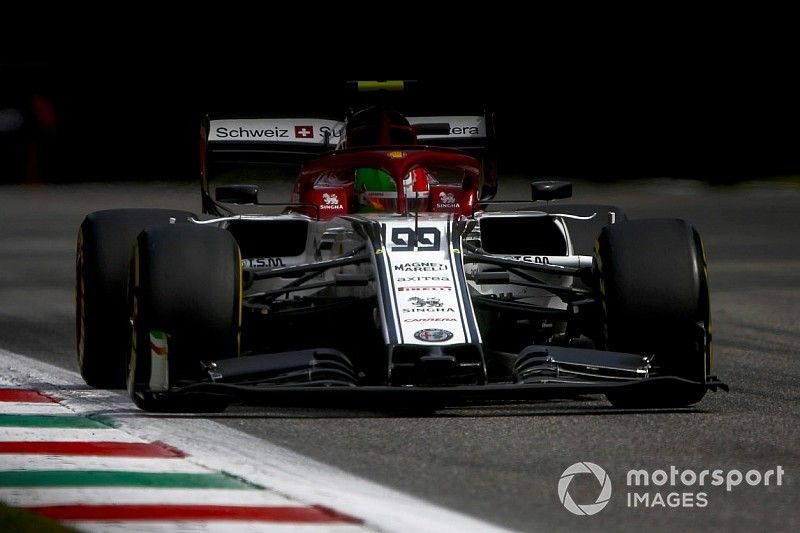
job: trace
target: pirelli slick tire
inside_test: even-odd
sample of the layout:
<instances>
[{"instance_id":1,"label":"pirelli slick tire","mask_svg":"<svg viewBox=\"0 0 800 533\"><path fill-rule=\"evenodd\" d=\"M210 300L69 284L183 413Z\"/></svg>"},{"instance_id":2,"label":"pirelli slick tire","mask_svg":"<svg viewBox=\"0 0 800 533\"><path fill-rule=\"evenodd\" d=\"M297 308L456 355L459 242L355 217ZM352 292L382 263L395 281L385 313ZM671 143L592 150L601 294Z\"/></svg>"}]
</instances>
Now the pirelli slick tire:
<instances>
[{"instance_id":1,"label":"pirelli slick tire","mask_svg":"<svg viewBox=\"0 0 800 533\"><path fill-rule=\"evenodd\" d=\"M87 215L81 224L77 239L76 282L76 332L78 365L83 378L91 386L101 388L124 388L126 372L125 361L130 339L127 304L127 288L129 261L134 240L144 227L155 224L167 224L173 217L178 223L196 215L186 211L163 209L115 209L95 212Z\"/></svg>"},{"instance_id":2,"label":"pirelli slick tire","mask_svg":"<svg viewBox=\"0 0 800 533\"><path fill-rule=\"evenodd\" d=\"M605 227L598 238L595 251L596 269L595 275L602 306L602 327L599 344L609 350L652 356L652 375L674 376L702 384L710 371L711 350L710 313L706 260L702 243L697 231L685 221L674 219L645 219L624 222ZM608 398L616 407L684 407L700 401L706 392L705 386L682 384L633 393L609 394Z\"/></svg>"},{"instance_id":3,"label":"pirelli slick tire","mask_svg":"<svg viewBox=\"0 0 800 533\"><path fill-rule=\"evenodd\" d=\"M204 377L202 362L234 357L239 354L242 296L242 273L239 247L231 234L219 228L192 224L181 226L158 226L145 229L137 238L131 260L129 291L132 338L128 370L128 390L136 405L147 411L204 411L224 409L225 402L176 400L170 393L171 388L196 381Z\"/></svg>"}]
</instances>

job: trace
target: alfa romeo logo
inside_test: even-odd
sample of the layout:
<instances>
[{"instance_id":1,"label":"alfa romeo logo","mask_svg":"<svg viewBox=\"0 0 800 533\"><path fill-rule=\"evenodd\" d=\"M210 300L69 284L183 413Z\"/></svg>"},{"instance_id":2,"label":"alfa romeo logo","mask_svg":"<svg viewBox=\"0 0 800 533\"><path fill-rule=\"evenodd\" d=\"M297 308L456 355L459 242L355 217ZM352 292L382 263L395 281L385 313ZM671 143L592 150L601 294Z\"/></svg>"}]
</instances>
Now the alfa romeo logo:
<instances>
[{"instance_id":1,"label":"alfa romeo logo","mask_svg":"<svg viewBox=\"0 0 800 533\"><path fill-rule=\"evenodd\" d=\"M603 468L591 462L579 462L570 466L563 472L558 484L558 491L559 499L567 510L576 515L593 515L601 511L608 503L610 499L612 491L611 481ZM601 487L600 493L593 504L586 504L580 505L575 503L568 491L569 486L573 478L576 474L593 474L597 480Z\"/></svg>"},{"instance_id":2,"label":"alfa romeo logo","mask_svg":"<svg viewBox=\"0 0 800 533\"><path fill-rule=\"evenodd\" d=\"M449 331L441 329L423 329L414 333L414 337L419 340L427 342L443 342L453 338L453 333Z\"/></svg>"}]
</instances>

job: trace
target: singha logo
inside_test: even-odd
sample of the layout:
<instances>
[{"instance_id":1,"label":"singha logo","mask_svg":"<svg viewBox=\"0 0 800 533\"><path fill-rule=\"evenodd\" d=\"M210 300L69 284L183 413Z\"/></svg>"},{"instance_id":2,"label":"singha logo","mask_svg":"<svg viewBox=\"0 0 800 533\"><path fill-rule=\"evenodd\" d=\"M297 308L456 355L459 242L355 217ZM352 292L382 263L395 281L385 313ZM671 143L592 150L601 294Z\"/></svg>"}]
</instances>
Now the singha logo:
<instances>
[{"instance_id":1,"label":"singha logo","mask_svg":"<svg viewBox=\"0 0 800 533\"><path fill-rule=\"evenodd\" d=\"M410 297L409 302L413 305L417 307L440 307L444 304L437 298L430 298Z\"/></svg>"},{"instance_id":2,"label":"singha logo","mask_svg":"<svg viewBox=\"0 0 800 533\"><path fill-rule=\"evenodd\" d=\"M457 203L456 199L452 193L446 192L439 192L439 199L440 203L450 205Z\"/></svg>"},{"instance_id":3,"label":"singha logo","mask_svg":"<svg viewBox=\"0 0 800 533\"><path fill-rule=\"evenodd\" d=\"M334 205L338 206L339 202L338 195L334 193L330 194L328 193L324 193L323 196L323 201L324 201L326 205Z\"/></svg>"}]
</instances>

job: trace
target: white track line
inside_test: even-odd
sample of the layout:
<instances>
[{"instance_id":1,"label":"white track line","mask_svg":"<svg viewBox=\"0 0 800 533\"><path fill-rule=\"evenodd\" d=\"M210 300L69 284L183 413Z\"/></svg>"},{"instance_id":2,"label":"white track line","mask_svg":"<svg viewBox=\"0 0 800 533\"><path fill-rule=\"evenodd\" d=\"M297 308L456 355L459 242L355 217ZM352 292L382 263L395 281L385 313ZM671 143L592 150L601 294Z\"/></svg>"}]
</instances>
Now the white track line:
<instances>
[{"instance_id":1,"label":"white track line","mask_svg":"<svg viewBox=\"0 0 800 533\"><path fill-rule=\"evenodd\" d=\"M54 403L35 403L13 402L0 402L0 414L15 414L38 415L49 415L68 414L71 412L60 404Z\"/></svg>"},{"instance_id":2,"label":"white track line","mask_svg":"<svg viewBox=\"0 0 800 533\"><path fill-rule=\"evenodd\" d=\"M114 442L143 442L142 440L131 435L116 429L76 428L0 427L0 442L17 441L56 441L61 442L70 441L101 442L105 441Z\"/></svg>"},{"instance_id":3,"label":"white track line","mask_svg":"<svg viewBox=\"0 0 800 533\"><path fill-rule=\"evenodd\" d=\"M245 433L200 417L149 415L135 408L123 392L82 388L83 381L78 374L34 359L0 349L0 381L37 389L63 399L62 403L78 414L98 413L112 417L120 424L119 429L132 435L131 440L162 441L187 453L192 461L214 470L224 471L308 505L322 505L364 520L366 526L380 531L427 532L507 531L491 524L435 505L385 486L361 478ZM137 522L135 531L166 531L170 529L145 529ZM240 531L233 526L251 527L245 524L232 524L231 528L218 531ZM243 529L242 531L265 531L261 529ZM88 529L94 531L113 531L109 529ZM316 532L320 527L308 526ZM297 530L294 524L288 530ZM195 531L209 531L201 528Z\"/></svg>"},{"instance_id":4,"label":"white track line","mask_svg":"<svg viewBox=\"0 0 800 533\"><path fill-rule=\"evenodd\" d=\"M176 531L196 533L319 533L323 532L336 533L363 533L363 528L359 526L346 524L309 524L250 522L214 520L209 522L191 521L170 522L166 521L116 521L112 522L90 521L64 522L81 531L103 533L175 533Z\"/></svg>"},{"instance_id":5,"label":"white track line","mask_svg":"<svg viewBox=\"0 0 800 533\"><path fill-rule=\"evenodd\" d=\"M117 457L66 455L21 454L0 454L0 471L43 470L59 471L66 470L96 470L142 472L181 473L212 473L209 469L189 461L178 458Z\"/></svg>"},{"instance_id":6,"label":"white track line","mask_svg":"<svg viewBox=\"0 0 800 533\"><path fill-rule=\"evenodd\" d=\"M182 505L201 504L218 505L259 506L297 506L301 504L268 491L257 490L206 489L190 488L185 489L165 488L117 487L31 487L29 488L0 488L0 500L14 506L45 506L87 504L101 505L111 503L125 505L169 504Z\"/></svg>"}]
</instances>

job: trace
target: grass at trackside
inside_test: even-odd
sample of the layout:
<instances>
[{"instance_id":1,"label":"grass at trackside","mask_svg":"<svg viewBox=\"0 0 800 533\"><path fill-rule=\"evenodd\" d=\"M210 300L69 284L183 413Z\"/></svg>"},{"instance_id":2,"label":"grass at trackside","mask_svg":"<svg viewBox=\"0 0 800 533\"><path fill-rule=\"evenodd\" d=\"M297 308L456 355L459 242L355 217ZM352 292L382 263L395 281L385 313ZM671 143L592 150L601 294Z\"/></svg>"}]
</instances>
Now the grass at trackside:
<instances>
[{"instance_id":1,"label":"grass at trackside","mask_svg":"<svg viewBox=\"0 0 800 533\"><path fill-rule=\"evenodd\" d=\"M54 521L27 511L23 509L13 508L0 503L0 531L4 532L25 533L74 533L74 530Z\"/></svg>"}]
</instances>

